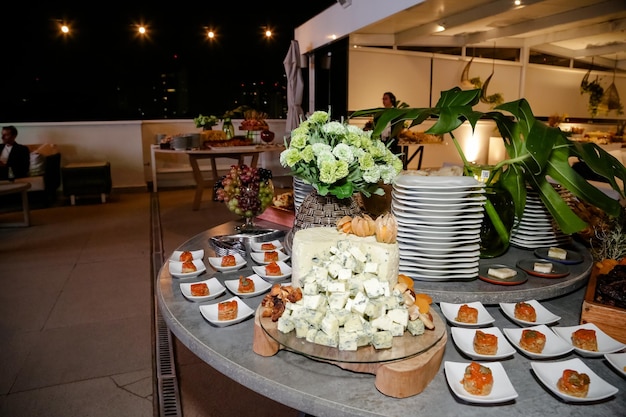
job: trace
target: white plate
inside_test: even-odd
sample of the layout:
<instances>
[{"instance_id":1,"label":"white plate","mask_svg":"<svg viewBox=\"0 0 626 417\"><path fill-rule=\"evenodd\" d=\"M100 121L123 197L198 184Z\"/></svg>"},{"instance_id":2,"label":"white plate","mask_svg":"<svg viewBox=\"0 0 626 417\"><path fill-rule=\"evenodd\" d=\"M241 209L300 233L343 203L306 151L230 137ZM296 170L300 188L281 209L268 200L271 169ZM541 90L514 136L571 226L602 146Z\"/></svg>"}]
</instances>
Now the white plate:
<instances>
[{"instance_id":1,"label":"white plate","mask_svg":"<svg viewBox=\"0 0 626 417\"><path fill-rule=\"evenodd\" d=\"M603 356L606 353L613 353L626 348L626 345L614 339L605 333L594 324L592 323L587 323L578 326L560 327L552 327L553 331L564 340L568 343L572 344L571 335L577 330L582 328L595 330L597 342L598 351L596 352L581 349L574 346L574 350L582 356L593 357Z\"/></svg>"},{"instance_id":2,"label":"white plate","mask_svg":"<svg viewBox=\"0 0 626 417\"><path fill-rule=\"evenodd\" d=\"M211 266L215 269L221 272L225 272L237 270L245 266L247 262L240 254L234 252L234 256L236 261L236 266L229 266L225 267L221 266L222 257L209 257L208 259Z\"/></svg>"},{"instance_id":3,"label":"white plate","mask_svg":"<svg viewBox=\"0 0 626 417\"><path fill-rule=\"evenodd\" d=\"M466 196L465 197L451 200L447 199L435 198L423 197L417 194L404 192L399 190L393 190L392 195L392 201L397 201L402 203L411 205L415 204L431 206L437 206L446 207L452 205L461 205L472 204L470 205L478 204L482 205L487 198L483 195L479 194Z\"/></svg>"},{"instance_id":4,"label":"white plate","mask_svg":"<svg viewBox=\"0 0 626 417\"><path fill-rule=\"evenodd\" d=\"M456 325L472 327L483 326L493 323L495 320L484 307L481 302L474 302L455 304L454 303L440 302L440 309L449 322ZM478 310L478 318L477 323L465 323L456 321L459 309L464 304L465 304Z\"/></svg>"},{"instance_id":5,"label":"white plate","mask_svg":"<svg viewBox=\"0 0 626 417\"><path fill-rule=\"evenodd\" d=\"M265 253L270 251L267 251L263 252L252 252L251 255L254 261L260 264L269 264L270 262L264 260ZM279 250L275 250L278 254L278 260L283 262L289 259L291 257L290 256Z\"/></svg>"},{"instance_id":6,"label":"white plate","mask_svg":"<svg viewBox=\"0 0 626 417\"><path fill-rule=\"evenodd\" d=\"M279 281L283 279L288 278L291 274L292 270L290 266L284 262L280 261L276 263L280 266L281 271L283 274L279 276L270 276L266 274L265 269L266 265L251 266L256 274L262 277L263 279L271 281Z\"/></svg>"},{"instance_id":7,"label":"white plate","mask_svg":"<svg viewBox=\"0 0 626 417\"><path fill-rule=\"evenodd\" d=\"M514 355L515 350L507 340L501 331L496 327L492 327L481 329L473 329L457 327L451 327L452 337L457 347L468 356L474 359L493 360L505 358ZM478 354L474 349L473 344L475 333L479 330L485 333L495 335L497 338L497 352L493 355Z\"/></svg>"},{"instance_id":8,"label":"white plate","mask_svg":"<svg viewBox=\"0 0 626 417\"><path fill-rule=\"evenodd\" d=\"M626 376L626 352L621 353L610 353L604 354L605 359L620 373L624 376Z\"/></svg>"},{"instance_id":9,"label":"white plate","mask_svg":"<svg viewBox=\"0 0 626 417\"><path fill-rule=\"evenodd\" d=\"M183 262L177 261L169 261L169 271L171 275L177 278L192 278L196 277L206 271L206 267L202 259L197 259L192 262L196 266L197 270L193 272L186 273L182 273L182 268Z\"/></svg>"},{"instance_id":10,"label":"white plate","mask_svg":"<svg viewBox=\"0 0 626 417\"><path fill-rule=\"evenodd\" d=\"M247 278L253 281L255 285L255 291L250 293L242 293L238 291L239 279L230 280L226 280L224 283L228 289L232 293L241 297L250 297L258 295L267 291L272 287L272 283L269 282L263 279L257 274L251 274Z\"/></svg>"},{"instance_id":11,"label":"white plate","mask_svg":"<svg viewBox=\"0 0 626 417\"><path fill-rule=\"evenodd\" d=\"M491 393L485 396L474 395L467 392L463 386L462 380L464 376L465 370L469 363L465 363L445 361L444 366L447 382L454 393L460 398L469 402L478 403L498 403L512 400L519 397L508 377L501 363L497 362L486 363L481 365L488 367L491 371L493 376L493 387Z\"/></svg>"},{"instance_id":12,"label":"white plate","mask_svg":"<svg viewBox=\"0 0 626 417\"><path fill-rule=\"evenodd\" d=\"M232 320L218 320L218 306L219 302L212 304L205 304L198 306L203 317L214 325L221 327L231 325L242 321L253 314L255 311L246 304L238 297L234 295L234 297L221 301L222 302L236 300L238 304L238 313L236 318Z\"/></svg>"},{"instance_id":13,"label":"white plate","mask_svg":"<svg viewBox=\"0 0 626 417\"><path fill-rule=\"evenodd\" d=\"M276 240L271 240L273 241L265 242L251 242L250 244L252 251L257 252L271 251L272 249L268 250L264 250L261 248L262 244L267 243L272 243L275 247L276 248L272 250L279 250L283 248L283 246L280 241Z\"/></svg>"},{"instance_id":14,"label":"white plate","mask_svg":"<svg viewBox=\"0 0 626 417\"><path fill-rule=\"evenodd\" d=\"M549 324L557 321L562 318L556 315L555 315L543 306L536 300L527 300L529 301L524 301L534 307L536 314L536 322L531 322L527 321L516 318L514 314L515 303L500 303L499 305L502 311L512 320L521 325L529 326L533 326L541 324Z\"/></svg>"},{"instance_id":15,"label":"white plate","mask_svg":"<svg viewBox=\"0 0 626 417\"><path fill-rule=\"evenodd\" d=\"M609 384L597 375L578 358L572 359L555 362L531 362L531 367L543 385L565 401L576 402L583 402L598 401L616 394L619 389ZM557 386L558 379L562 377L563 371L567 369L571 369L588 375L590 379L589 391L587 397L581 398L572 396L561 392Z\"/></svg>"},{"instance_id":16,"label":"white plate","mask_svg":"<svg viewBox=\"0 0 626 417\"><path fill-rule=\"evenodd\" d=\"M202 249L200 250L192 250L190 251L194 260L199 259L203 259L204 255L204 250ZM184 252L182 251L173 251L173 252L169 260L172 261L179 262L180 260L180 255Z\"/></svg>"},{"instance_id":17,"label":"white plate","mask_svg":"<svg viewBox=\"0 0 626 417\"><path fill-rule=\"evenodd\" d=\"M503 333L516 348L531 358L549 358L563 355L573 350L573 346L567 343L558 336L548 327L544 324L526 328L504 328ZM519 345L523 330L535 330L545 335L546 339L543 351L540 353L530 352Z\"/></svg>"},{"instance_id":18,"label":"white plate","mask_svg":"<svg viewBox=\"0 0 626 417\"><path fill-rule=\"evenodd\" d=\"M217 297L225 292L225 287L221 284L217 278L210 278L210 279L198 282L188 283L181 283L180 288L183 295L188 299L192 301L199 302L209 300ZM191 285L199 283L204 283L208 285L209 291L209 295L205 296L193 296L191 293Z\"/></svg>"},{"instance_id":19,"label":"white plate","mask_svg":"<svg viewBox=\"0 0 626 417\"><path fill-rule=\"evenodd\" d=\"M394 184L401 187L412 188L418 187L420 189L428 187L438 188L459 188L463 189L484 187L486 185L479 182L472 177L466 176L437 176L411 175L412 173L408 171L404 171L402 174L395 178Z\"/></svg>"},{"instance_id":20,"label":"white plate","mask_svg":"<svg viewBox=\"0 0 626 417\"><path fill-rule=\"evenodd\" d=\"M410 275L413 279L423 281L471 281L475 280L479 276L475 273L467 274L449 273L442 275L438 274L434 275L425 273L423 269L409 266L399 266L399 272L408 275Z\"/></svg>"}]
</instances>

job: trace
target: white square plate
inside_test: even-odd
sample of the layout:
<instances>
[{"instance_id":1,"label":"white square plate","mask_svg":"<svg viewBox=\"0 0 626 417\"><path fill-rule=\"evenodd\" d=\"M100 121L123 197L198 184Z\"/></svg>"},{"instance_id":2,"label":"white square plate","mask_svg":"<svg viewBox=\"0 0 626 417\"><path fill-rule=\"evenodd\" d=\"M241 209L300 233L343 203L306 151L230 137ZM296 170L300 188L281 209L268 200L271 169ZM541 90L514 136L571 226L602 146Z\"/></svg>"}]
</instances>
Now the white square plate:
<instances>
[{"instance_id":1,"label":"white square plate","mask_svg":"<svg viewBox=\"0 0 626 417\"><path fill-rule=\"evenodd\" d=\"M211 266L215 269L221 272L225 272L237 270L245 266L248 262L239 254L234 252L234 256L236 261L236 266L229 266L225 267L221 266L222 257L209 257L208 259Z\"/></svg>"},{"instance_id":2,"label":"white square plate","mask_svg":"<svg viewBox=\"0 0 626 417\"><path fill-rule=\"evenodd\" d=\"M573 350L573 346L563 340L553 332L550 328L543 324L526 328L502 328L503 332L509 340L519 351L532 358L549 358L563 355ZM519 345L523 330L534 330L543 334L546 338L546 339L543 351L540 353L530 352Z\"/></svg>"},{"instance_id":3,"label":"white square plate","mask_svg":"<svg viewBox=\"0 0 626 417\"><path fill-rule=\"evenodd\" d=\"M284 247L283 246L280 241L276 240L271 240L273 241L265 242L251 242L250 244L252 251L257 252L261 252L275 250L280 250ZM275 247L275 249L271 249L265 250L260 246L265 243L272 243Z\"/></svg>"},{"instance_id":4,"label":"white square plate","mask_svg":"<svg viewBox=\"0 0 626 417\"><path fill-rule=\"evenodd\" d=\"M226 326L238 323L251 316L255 311L246 304L238 297L234 295L234 297L221 301L222 302L236 300L238 304L238 313L236 318L232 320L218 320L218 303L210 304L205 304L198 306L203 317L211 323L220 327Z\"/></svg>"},{"instance_id":5,"label":"white square plate","mask_svg":"<svg viewBox=\"0 0 626 417\"><path fill-rule=\"evenodd\" d=\"M536 322L530 322L516 318L514 313L515 305L517 303L500 303L499 305L501 309L510 319L523 326L533 326L543 324L548 324L553 323L561 319L561 317L554 314L547 309L536 300L529 300L525 302L531 305L535 309L536 315Z\"/></svg>"},{"instance_id":6,"label":"white square plate","mask_svg":"<svg viewBox=\"0 0 626 417\"><path fill-rule=\"evenodd\" d=\"M196 266L197 270L193 272L186 273L182 273L182 268L183 262L177 261L169 261L169 271L171 275L177 278L192 278L196 277L206 271L206 267L202 259L197 259L192 262Z\"/></svg>"},{"instance_id":7,"label":"white square plate","mask_svg":"<svg viewBox=\"0 0 626 417\"><path fill-rule=\"evenodd\" d=\"M492 373L494 382L492 390L490 394L485 396L475 395L471 394L464 389L462 381L464 376L465 370L469 363L464 363L445 361L444 366L446 378L449 385L453 392L460 398L469 402L476 403L497 403L509 401L519 397L508 377L501 363L497 362L482 364L490 369Z\"/></svg>"},{"instance_id":8,"label":"white square plate","mask_svg":"<svg viewBox=\"0 0 626 417\"><path fill-rule=\"evenodd\" d=\"M190 250L191 254L192 254L193 260L198 259L203 259L204 255L204 250L202 249L200 250ZM173 251L173 252L170 258L171 261L180 261L180 255L184 252L182 251Z\"/></svg>"},{"instance_id":9,"label":"white square plate","mask_svg":"<svg viewBox=\"0 0 626 417\"><path fill-rule=\"evenodd\" d=\"M474 359L492 360L505 358L511 356L515 353L515 350L507 340L500 330L496 327L485 328L480 330L486 333L494 335L497 337L497 350L495 355L486 355L475 352L473 344L475 334L478 329L472 329L455 327L451 327L452 337L457 347L468 356Z\"/></svg>"},{"instance_id":10,"label":"white square plate","mask_svg":"<svg viewBox=\"0 0 626 417\"><path fill-rule=\"evenodd\" d=\"M610 353L604 354L605 359L620 373L624 376L626 376L626 352L621 353Z\"/></svg>"},{"instance_id":11,"label":"white square plate","mask_svg":"<svg viewBox=\"0 0 626 417\"><path fill-rule=\"evenodd\" d=\"M184 296L191 301L199 302L209 300L217 297L225 292L225 287L221 284L217 278L210 278L210 279L198 282L188 283L181 283L180 286L181 291ZM209 295L203 296L193 296L191 293L191 285L199 283L204 283L208 286L209 290Z\"/></svg>"},{"instance_id":12,"label":"white square plate","mask_svg":"<svg viewBox=\"0 0 626 417\"><path fill-rule=\"evenodd\" d=\"M565 401L576 402L583 402L598 401L616 394L619 389L609 384L597 375L578 358L574 358L569 360L554 362L531 362L531 367L543 385ZM563 371L567 369L571 369L588 375L590 379L589 391L587 397L582 398L569 395L561 392L557 386L558 379L562 377Z\"/></svg>"},{"instance_id":13,"label":"white square plate","mask_svg":"<svg viewBox=\"0 0 626 417\"><path fill-rule=\"evenodd\" d=\"M252 252L251 255L254 261L260 264L268 264L271 262L265 261L264 257L266 252L271 252L269 251L264 251L262 252ZM278 260L283 262L289 260L290 256L279 250L275 250L278 254Z\"/></svg>"},{"instance_id":14,"label":"white square plate","mask_svg":"<svg viewBox=\"0 0 626 417\"><path fill-rule=\"evenodd\" d=\"M578 326L562 327L552 327L552 330L560 337L568 343L572 345L571 335L577 330L582 328L595 330L597 342L598 350L597 352L581 349L574 346L574 350L582 356L593 357L603 356L606 353L613 353L626 348L626 345L612 338L592 323L587 323Z\"/></svg>"},{"instance_id":15,"label":"white square plate","mask_svg":"<svg viewBox=\"0 0 626 417\"><path fill-rule=\"evenodd\" d=\"M447 319L449 321L453 324L460 326L474 327L479 326L484 326L492 323L496 320L490 315L481 302L473 302L457 304L444 302L440 302L440 307L442 312ZM459 309L464 304L465 304L478 310L478 316L477 323L465 323L456 321Z\"/></svg>"},{"instance_id":16,"label":"white square plate","mask_svg":"<svg viewBox=\"0 0 626 417\"><path fill-rule=\"evenodd\" d=\"M238 296L243 297L250 297L258 295L267 291L272 287L272 283L269 282L263 279L257 274L253 274L246 277L253 281L255 286L255 291L250 293L242 293L238 291L239 279L227 280L224 282L229 291Z\"/></svg>"},{"instance_id":17,"label":"white square plate","mask_svg":"<svg viewBox=\"0 0 626 417\"><path fill-rule=\"evenodd\" d=\"M266 265L251 266L256 274L262 277L263 279L271 281L279 281L283 279L288 278L291 274L292 270L290 266L284 262L280 261L276 263L280 266L281 271L283 274L279 276L270 276L266 274L265 269Z\"/></svg>"}]
</instances>

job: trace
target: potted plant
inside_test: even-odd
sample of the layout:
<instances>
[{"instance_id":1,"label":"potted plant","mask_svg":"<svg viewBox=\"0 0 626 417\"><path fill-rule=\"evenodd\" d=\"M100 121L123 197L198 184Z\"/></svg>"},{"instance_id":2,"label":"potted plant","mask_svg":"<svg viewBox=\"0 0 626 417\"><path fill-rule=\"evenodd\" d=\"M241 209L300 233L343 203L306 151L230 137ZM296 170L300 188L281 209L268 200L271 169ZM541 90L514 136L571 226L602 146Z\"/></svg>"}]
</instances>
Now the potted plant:
<instances>
[{"instance_id":1,"label":"potted plant","mask_svg":"<svg viewBox=\"0 0 626 417\"><path fill-rule=\"evenodd\" d=\"M573 234L587 227L587 223L577 216L547 179L551 178L578 198L597 207L612 216L617 217L623 209L620 203L626 199L626 168L614 157L593 143L572 142L558 127L551 127L535 119L528 102L524 99L505 103L486 113L476 111L472 108L479 102L481 90L462 90L457 87L443 92L437 104L433 108L373 109L357 111L352 117L374 115L378 118L373 134L378 136L388 122L392 124L394 137L403 127L406 120L410 121L410 126L416 126L432 116L439 118L425 133L440 134L449 133L463 161L466 175L471 175L471 168L454 136L454 130L467 121L474 129L478 119L489 119L495 122L502 137L509 158L501 161L495 166L490 179L499 174L499 184L512 194L517 218L521 218L525 206L527 185L537 192L541 199L564 233ZM613 199L595 187L570 167L568 160L572 156L579 157L596 173L605 178L611 186L620 196L620 201ZM501 223L497 214L487 200L485 207L494 224ZM622 188L618 185L616 178L623 180ZM500 230L501 234L509 235L507 231Z\"/></svg>"},{"instance_id":2,"label":"potted plant","mask_svg":"<svg viewBox=\"0 0 626 417\"><path fill-rule=\"evenodd\" d=\"M204 130L209 130L219 122L219 118L213 115L208 116L200 114L199 115L199 116L195 118L194 119L195 126L198 128L202 128Z\"/></svg>"}]
</instances>

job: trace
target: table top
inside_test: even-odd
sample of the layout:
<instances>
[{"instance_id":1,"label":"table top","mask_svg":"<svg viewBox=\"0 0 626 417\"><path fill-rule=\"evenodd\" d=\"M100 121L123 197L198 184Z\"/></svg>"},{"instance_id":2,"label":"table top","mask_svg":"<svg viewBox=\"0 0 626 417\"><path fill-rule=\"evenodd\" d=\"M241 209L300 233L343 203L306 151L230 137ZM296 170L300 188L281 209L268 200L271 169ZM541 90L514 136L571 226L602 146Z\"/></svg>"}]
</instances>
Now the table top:
<instances>
[{"instance_id":1,"label":"table top","mask_svg":"<svg viewBox=\"0 0 626 417\"><path fill-rule=\"evenodd\" d=\"M15 182L3 181L0 184L0 195L6 194L10 194L19 192L27 190L31 188L31 184L27 182Z\"/></svg>"},{"instance_id":2,"label":"table top","mask_svg":"<svg viewBox=\"0 0 626 417\"><path fill-rule=\"evenodd\" d=\"M232 146L228 147L224 146L218 146L208 149L182 150L166 149L162 149L156 145L152 145L153 152L158 153L186 154L189 155L201 155L214 156L222 154L251 154L280 151L284 150L284 145L279 145L253 144L248 146Z\"/></svg>"},{"instance_id":3,"label":"table top","mask_svg":"<svg viewBox=\"0 0 626 417\"><path fill-rule=\"evenodd\" d=\"M184 298L180 290L180 283L201 281L213 274L221 282L251 273L252 260L248 259L248 265L243 269L228 273L207 273L193 279L180 279L170 276L167 261L159 272L156 289L158 306L165 322L178 339L200 358L230 378L261 394L308 414L318 416L353 416L460 415L474 417L497 416L560 415L588 417L593 416L620 415L626 407L626 379L615 371L603 357L593 358L581 357L573 352L560 357L542 361L548 362L579 358L602 379L619 389L618 394L606 400L583 406L561 401L540 383L531 368L532 360L517 351L510 357L500 361L519 396L514 400L501 404L472 405L455 396L447 384L443 363L435 377L421 394L401 399L386 396L376 389L374 375L346 371L334 365L316 361L290 351L282 350L272 357L259 356L252 351L254 324L253 317L228 327L216 327L204 320L199 311L199 305L220 302L232 296L228 291L216 299L203 303L193 303ZM581 287L540 302L545 307L562 318L554 326L578 326L585 288ZM177 250L205 249L205 258L214 254L208 243L208 237L234 233L237 222L230 222L198 234L182 244ZM486 304L486 308L495 319L493 325L501 329L518 327L494 304ZM470 359L461 352L449 337L445 350L444 361L469 363ZM256 310L265 294L242 300ZM286 230L286 227L260 221L258 226ZM438 305L433 303L432 308L443 317ZM500 292L511 291L509 287L501 287ZM416 288L421 292L421 283L416 280ZM446 332L451 330L446 322ZM586 267L580 273L586 275Z\"/></svg>"}]
</instances>

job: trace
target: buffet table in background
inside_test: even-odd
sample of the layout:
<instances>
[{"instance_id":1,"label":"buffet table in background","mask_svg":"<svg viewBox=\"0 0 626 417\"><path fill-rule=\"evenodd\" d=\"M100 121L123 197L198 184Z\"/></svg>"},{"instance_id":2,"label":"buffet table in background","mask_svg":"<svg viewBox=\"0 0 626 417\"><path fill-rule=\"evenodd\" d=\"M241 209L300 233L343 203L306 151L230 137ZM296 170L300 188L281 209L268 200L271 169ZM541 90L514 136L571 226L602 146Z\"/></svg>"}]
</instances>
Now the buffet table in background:
<instances>
[{"instance_id":1,"label":"buffet table in background","mask_svg":"<svg viewBox=\"0 0 626 417\"><path fill-rule=\"evenodd\" d=\"M280 350L275 356L266 357L253 353L254 317L228 327L214 327L200 315L199 304L188 301L181 293L180 282L199 282L214 273L209 272L193 279L180 279L171 277L166 261L158 275L156 286L158 307L168 327L178 339L200 358L224 375L257 392L274 400L313 416L444 416L461 415L465 417L551 415L590 417L597 416L622 415L626 407L626 379L612 368L603 357L592 358L580 357L574 352L544 361L548 362L569 359L578 357L601 378L620 390L616 395L605 400L592 403L567 403L556 397L541 384L531 369L531 359L516 351L514 355L500 361L519 396L513 400L497 404L470 404L456 397L447 384L443 364L431 382L420 394L400 399L387 396L375 389L375 375L348 371L328 363L320 362L288 350ZM430 283L415 281L416 290L433 294L433 298L471 301L485 297L483 302L495 321L492 325L501 329L519 327L499 310L497 302L515 299L519 301L527 297L537 297L545 307L562 318L554 326L573 326L579 324L581 307L585 292L584 286L591 267L591 258L586 254L578 269L572 269L568 281L552 280L551 289L541 292L536 288L528 288L528 292L523 292L523 285L517 288L493 285L487 289L477 282L455 283L442 282ZM182 244L177 250L205 250L205 258L215 255L209 244L209 237L235 233L236 222L230 222L200 233ZM449 338L442 361L471 362ZM251 274L252 259L248 259L247 266L235 272L214 274L220 282ZM255 311L266 294L242 300ZM259 220L258 226L286 231L287 227ZM532 257L532 251L514 252L508 256ZM205 304L223 301L233 295L228 292ZM438 304L432 304L433 310L443 317ZM451 329L446 322L446 332Z\"/></svg>"}]
</instances>

